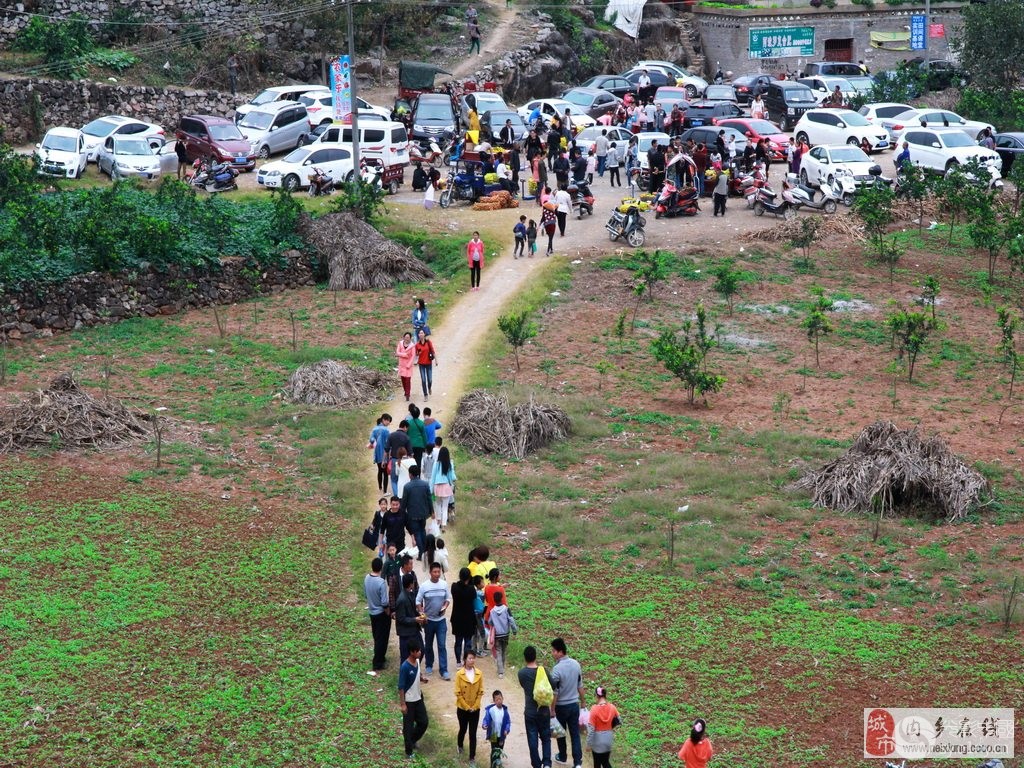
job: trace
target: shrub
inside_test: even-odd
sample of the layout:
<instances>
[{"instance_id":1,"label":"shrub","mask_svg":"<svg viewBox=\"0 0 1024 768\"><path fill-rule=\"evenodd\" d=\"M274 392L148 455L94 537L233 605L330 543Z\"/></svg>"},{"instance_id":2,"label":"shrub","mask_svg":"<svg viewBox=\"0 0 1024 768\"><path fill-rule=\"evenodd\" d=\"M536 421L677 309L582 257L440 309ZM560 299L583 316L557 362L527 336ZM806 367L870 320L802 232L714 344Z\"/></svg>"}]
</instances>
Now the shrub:
<instances>
[{"instance_id":1,"label":"shrub","mask_svg":"<svg viewBox=\"0 0 1024 768\"><path fill-rule=\"evenodd\" d=\"M86 19L79 14L74 14L65 20L57 22L51 22L39 17L33 17L29 23L15 38L12 47L16 50L42 54L44 62L48 65L49 73L57 77L69 79L80 77L86 72L87 56L95 49L95 43L89 32Z\"/></svg>"}]
</instances>

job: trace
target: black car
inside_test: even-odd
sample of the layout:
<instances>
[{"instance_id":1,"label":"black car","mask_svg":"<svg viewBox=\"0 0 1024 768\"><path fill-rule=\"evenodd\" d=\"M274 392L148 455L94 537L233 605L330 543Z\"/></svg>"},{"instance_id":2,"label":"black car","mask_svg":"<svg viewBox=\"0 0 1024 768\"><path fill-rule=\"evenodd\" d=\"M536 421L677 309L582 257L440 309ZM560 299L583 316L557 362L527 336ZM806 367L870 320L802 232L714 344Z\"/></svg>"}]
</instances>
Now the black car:
<instances>
[{"instance_id":1,"label":"black car","mask_svg":"<svg viewBox=\"0 0 1024 768\"><path fill-rule=\"evenodd\" d=\"M522 118L517 112L509 110L490 110L482 114L480 119L482 136L493 144L497 144L497 139L507 120L511 120L516 142L522 142L527 132L527 128Z\"/></svg>"},{"instance_id":2,"label":"black car","mask_svg":"<svg viewBox=\"0 0 1024 768\"><path fill-rule=\"evenodd\" d=\"M731 83L735 90L738 102L741 104L749 104L756 95L764 96L768 89L769 84L775 80L772 76L765 74L751 74L734 78Z\"/></svg>"},{"instance_id":3,"label":"black car","mask_svg":"<svg viewBox=\"0 0 1024 768\"><path fill-rule=\"evenodd\" d=\"M614 112L622 101L609 92L599 88L583 87L577 87L569 89L562 93L561 98L577 106L591 117L596 119L609 112Z\"/></svg>"},{"instance_id":4,"label":"black car","mask_svg":"<svg viewBox=\"0 0 1024 768\"><path fill-rule=\"evenodd\" d=\"M647 73L653 89L668 85L676 85L675 79L655 70L648 70ZM622 77L632 84L634 88L638 88L637 82L644 71L643 69L634 69L623 73Z\"/></svg>"},{"instance_id":5,"label":"black car","mask_svg":"<svg viewBox=\"0 0 1024 768\"><path fill-rule=\"evenodd\" d=\"M621 99L627 94L637 95L637 87L620 75L597 75L582 83L579 87L594 88L598 88L606 91Z\"/></svg>"},{"instance_id":6,"label":"black car","mask_svg":"<svg viewBox=\"0 0 1024 768\"><path fill-rule=\"evenodd\" d=\"M926 63L922 57L913 58L907 63L920 67L926 74L926 82L928 90L937 91L945 90L954 85L961 86L969 84L970 80L969 74L953 62L942 60L933 60Z\"/></svg>"},{"instance_id":7,"label":"black car","mask_svg":"<svg viewBox=\"0 0 1024 768\"><path fill-rule=\"evenodd\" d=\"M1024 154L1024 132L1007 132L1005 133L998 133L994 135L995 145L995 150L1000 156L1002 163L1001 170L1002 176L1007 176L1017 157Z\"/></svg>"},{"instance_id":8,"label":"black car","mask_svg":"<svg viewBox=\"0 0 1024 768\"><path fill-rule=\"evenodd\" d=\"M817 107L817 102L813 91L805 85L792 81L777 81L769 84L768 90L763 99L765 103L769 119L779 125L783 132L788 132L808 109L813 109Z\"/></svg>"},{"instance_id":9,"label":"black car","mask_svg":"<svg viewBox=\"0 0 1024 768\"><path fill-rule=\"evenodd\" d=\"M702 101L691 103L684 112L690 126L697 127L712 124L717 119L740 117L745 113L736 104L729 102L711 102Z\"/></svg>"}]
</instances>

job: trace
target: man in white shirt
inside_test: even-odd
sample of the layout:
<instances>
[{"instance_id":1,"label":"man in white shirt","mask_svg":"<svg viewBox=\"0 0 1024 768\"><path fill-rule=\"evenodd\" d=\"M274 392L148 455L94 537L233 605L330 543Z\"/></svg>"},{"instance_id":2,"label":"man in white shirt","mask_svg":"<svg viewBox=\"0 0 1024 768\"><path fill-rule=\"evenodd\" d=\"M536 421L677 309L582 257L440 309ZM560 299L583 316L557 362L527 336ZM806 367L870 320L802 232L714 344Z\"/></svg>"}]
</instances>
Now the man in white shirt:
<instances>
[{"instance_id":1,"label":"man in white shirt","mask_svg":"<svg viewBox=\"0 0 1024 768\"><path fill-rule=\"evenodd\" d=\"M648 72L645 68L640 75L637 82L638 88L638 95L640 103L643 104L650 100L650 93L651 81Z\"/></svg>"},{"instance_id":2,"label":"man in white shirt","mask_svg":"<svg viewBox=\"0 0 1024 768\"><path fill-rule=\"evenodd\" d=\"M508 191L515 195L516 190L512 182L512 172L505 160L505 156L502 155L495 169L496 174L498 178L498 182L504 190Z\"/></svg>"},{"instance_id":3,"label":"man in white shirt","mask_svg":"<svg viewBox=\"0 0 1024 768\"><path fill-rule=\"evenodd\" d=\"M607 134L607 130L603 129L595 141L594 146L597 168L596 168L598 176L603 178L610 143Z\"/></svg>"}]
</instances>

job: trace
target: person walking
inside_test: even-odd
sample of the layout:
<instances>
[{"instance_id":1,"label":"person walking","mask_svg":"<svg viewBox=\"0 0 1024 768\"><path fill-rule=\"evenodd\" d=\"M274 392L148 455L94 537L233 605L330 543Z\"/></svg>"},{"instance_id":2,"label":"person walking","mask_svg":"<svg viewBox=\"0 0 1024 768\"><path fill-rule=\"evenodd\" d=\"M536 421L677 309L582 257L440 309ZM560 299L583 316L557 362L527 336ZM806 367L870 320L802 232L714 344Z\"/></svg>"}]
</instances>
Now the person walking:
<instances>
[{"instance_id":1,"label":"person walking","mask_svg":"<svg viewBox=\"0 0 1024 768\"><path fill-rule=\"evenodd\" d=\"M530 644L523 651L525 665L518 670L518 680L524 692L524 722L531 763L531 768L551 768L551 757L550 728L551 713L549 705L540 705L534 696L539 667L537 660L536 648Z\"/></svg>"},{"instance_id":2,"label":"person walking","mask_svg":"<svg viewBox=\"0 0 1024 768\"><path fill-rule=\"evenodd\" d=\"M492 703L485 708L484 717L482 728L485 732L488 740L491 744L491 766L496 764L495 755L497 751L499 760L507 737L511 729L511 718L508 708L504 705L502 692L496 689L492 695Z\"/></svg>"},{"instance_id":3,"label":"person walking","mask_svg":"<svg viewBox=\"0 0 1024 768\"><path fill-rule=\"evenodd\" d=\"M555 210L545 207L542 209L541 222L541 226L548 238L548 242L546 252L546 256L551 256L553 253L553 241L557 226L557 218Z\"/></svg>"},{"instance_id":4,"label":"person walking","mask_svg":"<svg viewBox=\"0 0 1024 768\"><path fill-rule=\"evenodd\" d=\"M408 435L408 421L404 419L399 422L399 428L388 435L386 446L386 458L388 462L393 496L401 498L398 488L400 462L399 449L404 449L405 453L412 451Z\"/></svg>"},{"instance_id":5,"label":"person walking","mask_svg":"<svg viewBox=\"0 0 1024 768\"><path fill-rule=\"evenodd\" d=\"M399 699L399 707L402 714L402 731L406 758L412 759L418 743L428 729L429 721L426 707L422 697L421 684L427 682L420 670L421 647L418 641L411 641L408 646L408 654L400 669L398 681Z\"/></svg>"},{"instance_id":6,"label":"person walking","mask_svg":"<svg viewBox=\"0 0 1024 768\"><path fill-rule=\"evenodd\" d=\"M364 593L367 603L373 641L373 648L372 671L376 672L384 669L386 665L386 652L390 635L391 617L389 607L388 585L382 576L383 561L379 556L371 561L371 572L364 577Z\"/></svg>"},{"instance_id":7,"label":"person walking","mask_svg":"<svg viewBox=\"0 0 1024 768\"><path fill-rule=\"evenodd\" d=\"M707 149L704 143L699 143L692 154L692 158L694 162L695 170L694 178L696 187L700 196L704 196L706 174L708 163L708 154Z\"/></svg>"},{"instance_id":8,"label":"person walking","mask_svg":"<svg viewBox=\"0 0 1024 768\"><path fill-rule=\"evenodd\" d=\"M503 680L509 634L517 634L518 628L512 615L504 599L504 592L498 591L493 595L494 605L489 614L488 620L493 632L493 641L492 650L496 663L499 678Z\"/></svg>"},{"instance_id":9,"label":"person walking","mask_svg":"<svg viewBox=\"0 0 1024 768\"><path fill-rule=\"evenodd\" d=\"M432 343L426 336L424 331L420 329L415 347L416 361L418 365L424 399L427 400L432 390L432 378L433 368L437 363L435 350Z\"/></svg>"},{"instance_id":10,"label":"person walking","mask_svg":"<svg viewBox=\"0 0 1024 768\"><path fill-rule=\"evenodd\" d=\"M713 216L725 215L729 186L729 180L730 168L724 168L718 172L714 190L714 209Z\"/></svg>"},{"instance_id":11,"label":"person walking","mask_svg":"<svg viewBox=\"0 0 1024 768\"><path fill-rule=\"evenodd\" d=\"M452 606L450 621L454 642L454 651L456 663L461 663L467 652L473 650L473 639L476 629L476 620L474 606L476 598L476 591L471 582L471 574L468 567L463 566L459 571L459 580L451 586Z\"/></svg>"},{"instance_id":12,"label":"person walking","mask_svg":"<svg viewBox=\"0 0 1024 768\"><path fill-rule=\"evenodd\" d=\"M416 352L412 334L407 331L398 343L396 349L396 356L398 359L398 371L406 401L409 402L411 398L411 380L413 364Z\"/></svg>"},{"instance_id":13,"label":"person walking","mask_svg":"<svg viewBox=\"0 0 1024 768\"><path fill-rule=\"evenodd\" d=\"M386 549L395 546L396 552L405 548L406 519L404 514L401 510L401 501L399 497L393 496L390 500L388 509L384 516L382 523L383 536Z\"/></svg>"},{"instance_id":14,"label":"person walking","mask_svg":"<svg viewBox=\"0 0 1024 768\"><path fill-rule=\"evenodd\" d=\"M595 141L593 148L597 164L596 171L598 176L603 178L607 163L608 155L610 147L610 142L607 129L602 129L601 133Z\"/></svg>"},{"instance_id":15,"label":"person walking","mask_svg":"<svg viewBox=\"0 0 1024 768\"><path fill-rule=\"evenodd\" d=\"M377 487L380 492L387 493L388 488L389 476L387 467L386 450L387 441L390 434L389 426L393 420L389 413L384 413L377 421L375 426L370 435L367 447L373 449L373 461L377 470Z\"/></svg>"},{"instance_id":16,"label":"person walking","mask_svg":"<svg viewBox=\"0 0 1024 768\"><path fill-rule=\"evenodd\" d=\"M428 446L426 426L420 416L420 409L414 404L410 404L409 409L409 416L407 419L409 425L408 432L414 463L420 466L422 476L423 460L423 455Z\"/></svg>"},{"instance_id":17,"label":"person walking","mask_svg":"<svg viewBox=\"0 0 1024 768\"><path fill-rule=\"evenodd\" d=\"M437 458L433 465L430 481L431 491L434 497L434 515L443 534L446 530L448 522L448 511L454 492L454 486L457 479L454 464L451 458L449 449L443 445L439 450Z\"/></svg>"},{"instance_id":18,"label":"person walking","mask_svg":"<svg viewBox=\"0 0 1024 768\"><path fill-rule=\"evenodd\" d=\"M477 20L475 18L468 22L467 28L470 44L468 55L472 55L475 48L478 56L482 55L481 52L481 30Z\"/></svg>"},{"instance_id":19,"label":"person walking","mask_svg":"<svg viewBox=\"0 0 1024 768\"><path fill-rule=\"evenodd\" d=\"M426 676L432 674L435 657L434 644L435 637L437 648L436 654L441 678L450 681L446 644L447 632L447 620L445 615L451 603L452 596L447 583L441 579L442 569L438 563L431 563L430 568L430 579L421 585L416 599L417 607L427 617L424 629Z\"/></svg>"},{"instance_id":20,"label":"person walking","mask_svg":"<svg viewBox=\"0 0 1024 768\"><path fill-rule=\"evenodd\" d=\"M595 691L596 703L590 710L587 743L592 752L594 768L612 768L610 760L614 738L614 728L621 724L619 713L616 707L607 701L607 690L602 686L598 686Z\"/></svg>"},{"instance_id":21,"label":"person walking","mask_svg":"<svg viewBox=\"0 0 1024 768\"><path fill-rule=\"evenodd\" d=\"M663 148L654 140L648 153L648 162L650 173L650 180L649 191L656 194L659 192L665 180L666 162Z\"/></svg>"},{"instance_id":22,"label":"person walking","mask_svg":"<svg viewBox=\"0 0 1024 768\"><path fill-rule=\"evenodd\" d=\"M403 569L410 568L409 572L404 572L401 577L402 583L402 591L395 603L395 611L396 633L399 643L399 652L402 657L407 657L413 644L422 651L422 641L421 630L427 619L418 612L416 605L416 596L418 589L418 579L412 571L413 558L407 554L403 558Z\"/></svg>"},{"instance_id":23,"label":"person walking","mask_svg":"<svg viewBox=\"0 0 1024 768\"><path fill-rule=\"evenodd\" d=\"M473 649L469 648L465 653L463 666L457 670L454 683L457 712L458 727L457 742L458 752L460 756L464 753L464 743L467 732L469 737L469 764L472 768L476 765L475 761L477 737L484 684L483 672L475 667L476 655Z\"/></svg>"},{"instance_id":24,"label":"person walking","mask_svg":"<svg viewBox=\"0 0 1024 768\"><path fill-rule=\"evenodd\" d=\"M554 193L553 201L556 206L556 214L559 232L560 236L564 237L567 219L572 210L572 201L565 185L559 187L558 191Z\"/></svg>"},{"instance_id":25,"label":"person walking","mask_svg":"<svg viewBox=\"0 0 1024 768\"><path fill-rule=\"evenodd\" d=\"M609 151L606 157L605 166L609 173L609 183L611 187L622 186L619 170L619 162L616 142L612 141L609 145Z\"/></svg>"},{"instance_id":26,"label":"person walking","mask_svg":"<svg viewBox=\"0 0 1024 768\"><path fill-rule=\"evenodd\" d=\"M527 228L527 239L528 257L532 258L537 251L537 241L538 229L537 224L534 219L530 219Z\"/></svg>"},{"instance_id":27,"label":"person walking","mask_svg":"<svg viewBox=\"0 0 1024 768\"><path fill-rule=\"evenodd\" d=\"M517 223L513 228L514 240L514 248L513 255L514 259L521 257L526 255L527 229L527 216L521 215Z\"/></svg>"},{"instance_id":28,"label":"person walking","mask_svg":"<svg viewBox=\"0 0 1024 768\"><path fill-rule=\"evenodd\" d=\"M685 764L687 768L704 768L713 755L713 749L711 741L706 736L706 724L703 719L697 718L692 725L690 737L682 746L679 753L679 757Z\"/></svg>"},{"instance_id":29,"label":"person walking","mask_svg":"<svg viewBox=\"0 0 1024 768\"><path fill-rule=\"evenodd\" d=\"M237 96L237 87L239 63L237 52L232 51L228 57L227 62L227 66L230 88L232 96Z\"/></svg>"},{"instance_id":30,"label":"person walking","mask_svg":"<svg viewBox=\"0 0 1024 768\"><path fill-rule=\"evenodd\" d=\"M406 518L406 527L415 540L416 546L421 553L425 551L425 531L426 521L432 514L432 503L429 484L420 478L420 471L418 466L414 464L409 469L410 480L405 484L401 498L400 509Z\"/></svg>"},{"instance_id":31,"label":"person walking","mask_svg":"<svg viewBox=\"0 0 1024 768\"><path fill-rule=\"evenodd\" d=\"M471 290L475 291L479 290L481 276L481 272L484 261L484 244L478 231L474 231L471 239L466 245L467 262L470 270L471 282Z\"/></svg>"},{"instance_id":32,"label":"person walking","mask_svg":"<svg viewBox=\"0 0 1024 768\"><path fill-rule=\"evenodd\" d=\"M754 96L750 106L751 120L761 120L766 119L766 108L764 102L761 97L760 92Z\"/></svg>"},{"instance_id":33,"label":"person walking","mask_svg":"<svg viewBox=\"0 0 1024 768\"><path fill-rule=\"evenodd\" d=\"M581 668L579 663L568 655L566 643L562 638L555 638L551 643L552 652L556 662L549 675L550 682L554 691L554 712L556 718L566 732L571 743L574 768L582 768L583 754L579 721L580 709L584 693ZM567 737L563 736L556 739L558 751L555 760L561 763L567 763Z\"/></svg>"},{"instance_id":34,"label":"person walking","mask_svg":"<svg viewBox=\"0 0 1024 768\"><path fill-rule=\"evenodd\" d=\"M411 320L414 336L418 337L419 331L423 330L426 335L430 336L429 323L429 312L426 306L424 299L418 297L414 302L414 307L411 314Z\"/></svg>"}]
</instances>

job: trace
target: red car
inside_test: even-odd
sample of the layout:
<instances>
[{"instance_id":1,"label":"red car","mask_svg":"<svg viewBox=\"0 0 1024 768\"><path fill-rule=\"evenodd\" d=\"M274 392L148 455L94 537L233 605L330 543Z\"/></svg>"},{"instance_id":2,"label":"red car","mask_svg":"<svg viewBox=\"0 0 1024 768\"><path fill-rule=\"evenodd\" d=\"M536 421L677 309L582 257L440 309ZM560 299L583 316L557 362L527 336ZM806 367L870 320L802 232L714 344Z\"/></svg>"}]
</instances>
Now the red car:
<instances>
[{"instance_id":1,"label":"red car","mask_svg":"<svg viewBox=\"0 0 1024 768\"><path fill-rule=\"evenodd\" d=\"M775 161L785 160L788 147L790 143L790 136L773 123L764 119L742 118L726 118L716 120L715 124L736 129L746 135L755 143L762 138L768 139L771 159Z\"/></svg>"}]
</instances>

